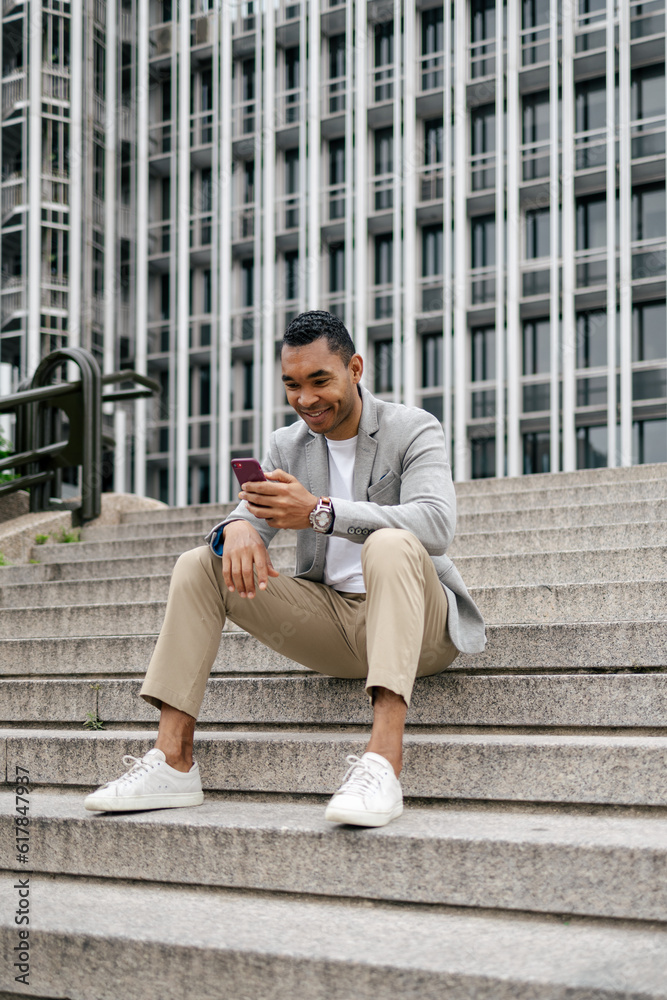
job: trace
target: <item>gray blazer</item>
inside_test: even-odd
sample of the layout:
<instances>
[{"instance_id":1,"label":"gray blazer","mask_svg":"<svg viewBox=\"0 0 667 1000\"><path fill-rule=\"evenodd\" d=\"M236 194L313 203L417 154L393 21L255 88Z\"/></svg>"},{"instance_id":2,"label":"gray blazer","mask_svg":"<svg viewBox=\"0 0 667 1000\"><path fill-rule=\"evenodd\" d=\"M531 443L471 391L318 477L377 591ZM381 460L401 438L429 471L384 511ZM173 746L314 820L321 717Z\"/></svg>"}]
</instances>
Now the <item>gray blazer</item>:
<instances>
[{"instance_id":1,"label":"gray blazer","mask_svg":"<svg viewBox=\"0 0 667 1000\"><path fill-rule=\"evenodd\" d=\"M448 600L448 626L451 639L459 650L470 653L481 651L486 643L484 621L453 562L445 553L454 536L456 516L456 499L441 425L434 416L419 408L381 401L360 385L363 406L358 433L354 477L354 502L332 497L335 516L333 535L362 544L370 533L384 527L408 529L421 541L432 558ZM271 434L268 457L263 464L265 472L279 468L293 475L315 496L328 495L328 451L324 436L314 433L300 420ZM297 531L297 577L322 583L328 536L310 529ZM217 554L221 554L220 531L231 520L245 519L255 527L267 546L278 530L250 513L243 502L223 521L214 527L205 539Z\"/></svg>"}]
</instances>

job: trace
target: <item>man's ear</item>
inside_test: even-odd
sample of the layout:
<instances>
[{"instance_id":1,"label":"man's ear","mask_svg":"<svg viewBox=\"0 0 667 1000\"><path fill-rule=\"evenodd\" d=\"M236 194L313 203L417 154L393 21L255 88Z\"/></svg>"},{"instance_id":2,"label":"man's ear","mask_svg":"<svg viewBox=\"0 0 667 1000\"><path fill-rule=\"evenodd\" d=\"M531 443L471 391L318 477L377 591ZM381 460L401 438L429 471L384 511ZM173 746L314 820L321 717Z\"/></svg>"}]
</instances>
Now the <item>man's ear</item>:
<instances>
[{"instance_id":1,"label":"man's ear","mask_svg":"<svg viewBox=\"0 0 667 1000\"><path fill-rule=\"evenodd\" d=\"M350 360L349 365L352 374L353 380L355 383L359 382L363 374L363 360L360 354L354 354Z\"/></svg>"}]
</instances>

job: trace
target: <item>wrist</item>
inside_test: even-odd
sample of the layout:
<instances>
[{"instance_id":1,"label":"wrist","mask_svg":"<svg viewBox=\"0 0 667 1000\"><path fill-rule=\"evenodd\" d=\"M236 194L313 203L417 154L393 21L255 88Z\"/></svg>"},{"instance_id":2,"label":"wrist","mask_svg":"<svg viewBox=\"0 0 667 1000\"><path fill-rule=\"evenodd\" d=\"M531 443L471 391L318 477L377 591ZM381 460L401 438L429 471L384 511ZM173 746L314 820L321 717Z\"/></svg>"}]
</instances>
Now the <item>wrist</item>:
<instances>
[{"instance_id":1,"label":"wrist","mask_svg":"<svg viewBox=\"0 0 667 1000\"><path fill-rule=\"evenodd\" d=\"M319 498L315 506L309 516L309 522L312 528L317 532L324 534L332 534L335 518L335 514L331 498L323 496Z\"/></svg>"}]
</instances>

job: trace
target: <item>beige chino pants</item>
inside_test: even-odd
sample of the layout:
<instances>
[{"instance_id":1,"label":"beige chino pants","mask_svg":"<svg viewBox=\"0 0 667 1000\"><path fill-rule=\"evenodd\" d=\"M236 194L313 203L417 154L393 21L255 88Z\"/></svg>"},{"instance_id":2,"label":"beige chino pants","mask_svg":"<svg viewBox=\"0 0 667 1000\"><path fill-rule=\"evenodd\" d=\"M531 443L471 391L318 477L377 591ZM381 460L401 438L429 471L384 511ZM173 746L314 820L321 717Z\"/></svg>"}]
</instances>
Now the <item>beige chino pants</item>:
<instances>
[{"instance_id":1,"label":"beige chino pants","mask_svg":"<svg viewBox=\"0 0 667 1000\"><path fill-rule=\"evenodd\" d=\"M419 540L409 530L381 529L368 536L360 552L367 594L344 594L320 583L283 576L269 579L266 591L257 591L254 599L243 598L227 589L222 576L222 561L206 545L184 553L177 561L172 578L164 623L140 693L144 699L158 708L165 702L197 718L227 617L270 648L319 673L344 678L365 678L367 691L378 685L401 695L409 706L415 677L435 674L446 668L459 654L447 631L447 600L431 559Z\"/></svg>"}]
</instances>

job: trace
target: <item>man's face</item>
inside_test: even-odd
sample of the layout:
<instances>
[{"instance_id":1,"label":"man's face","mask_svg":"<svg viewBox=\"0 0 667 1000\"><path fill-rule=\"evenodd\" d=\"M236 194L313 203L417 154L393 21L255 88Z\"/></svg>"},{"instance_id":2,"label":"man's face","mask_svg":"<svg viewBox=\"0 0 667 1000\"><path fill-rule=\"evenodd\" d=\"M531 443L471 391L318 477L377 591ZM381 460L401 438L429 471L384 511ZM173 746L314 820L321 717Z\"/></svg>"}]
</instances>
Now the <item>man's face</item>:
<instances>
[{"instance_id":1,"label":"man's face","mask_svg":"<svg viewBox=\"0 0 667 1000\"><path fill-rule=\"evenodd\" d=\"M321 337L309 344L301 347L284 346L281 353L282 377L289 403L312 431L335 440L341 440L355 436L357 432L362 405L357 386L363 371L363 363L361 357L355 353L346 367L340 355L330 350L326 337Z\"/></svg>"}]
</instances>

